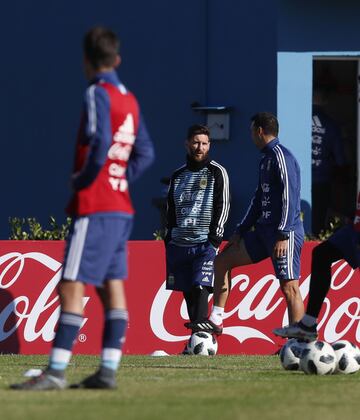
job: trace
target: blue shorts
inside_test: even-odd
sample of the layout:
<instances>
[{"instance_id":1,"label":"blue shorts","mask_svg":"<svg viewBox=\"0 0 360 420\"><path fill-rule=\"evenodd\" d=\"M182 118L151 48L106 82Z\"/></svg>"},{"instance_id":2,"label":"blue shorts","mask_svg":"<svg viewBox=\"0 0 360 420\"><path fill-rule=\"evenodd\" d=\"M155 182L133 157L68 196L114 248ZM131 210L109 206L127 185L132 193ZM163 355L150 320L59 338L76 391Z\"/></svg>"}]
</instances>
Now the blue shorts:
<instances>
[{"instance_id":1,"label":"blue shorts","mask_svg":"<svg viewBox=\"0 0 360 420\"><path fill-rule=\"evenodd\" d=\"M346 225L334 233L328 240L329 242L343 254L343 257L353 269L360 267L360 243L359 245L360 234L354 230L352 225Z\"/></svg>"},{"instance_id":2,"label":"blue shorts","mask_svg":"<svg viewBox=\"0 0 360 420\"><path fill-rule=\"evenodd\" d=\"M79 281L97 286L101 286L105 280L124 279L127 277L127 241L131 232L132 226L132 216L116 216L94 214L89 216L75 218L72 225L69 235L67 239L63 269L63 279L75 281Z\"/></svg>"},{"instance_id":3,"label":"blue shorts","mask_svg":"<svg viewBox=\"0 0 360 420\"><path fill-rule=\"evenodd\" d=\"M273 258L273 252L274 246L277 240L277 230L271 227L264 227L260 225L257 225L254 231L249 231L244 234L243 237L246 249L252 261L255 263L265 259L271 257L276 277L280 280L284 280L299 279L300 275L300 261L301 251L304 240L304 232L302 224L295 230L290 232L290 236L288 240L288 246L286 255L280 258Z\"/></svg>"},{"instance_id":4,"label":"blue shorts","mask_svg":"<svg viewBox=\"0 0 360 420\"><path fill-rule=\"evenodd\" d=\"M217 251L209 242L208 242L191 246L180 246L172 244L168 244L166 248L166 263L167 271L166 288L169 290L174 290L187 292L194 286L200 285L205 286L212 287L214 277L213 264Z\"/></svg>"}]
</instances>

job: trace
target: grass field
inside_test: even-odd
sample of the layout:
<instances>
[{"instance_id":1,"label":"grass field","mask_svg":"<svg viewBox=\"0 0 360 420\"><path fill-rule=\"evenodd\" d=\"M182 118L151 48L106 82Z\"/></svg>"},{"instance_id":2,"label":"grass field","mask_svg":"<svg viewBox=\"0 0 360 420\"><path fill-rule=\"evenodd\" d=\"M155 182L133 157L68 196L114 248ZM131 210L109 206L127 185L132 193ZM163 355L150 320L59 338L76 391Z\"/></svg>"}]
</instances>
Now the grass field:
<instances>
[{"instance_id":1,"label":"grass field","mask_svg":"<svg viewBox=\"0 0 360 420\"><path fill-rule=\"evenodd\" d=\"M360 415L360 373L353 375L334 375L326 377L307 376L299 372L287 372L282 369L277 356L225 356L207 357L171 356L167 357L133 356L124 357L119 375L119 389L115 391L74 390L37 392L12 391L7 388L10 383L21 380L24 372L29 368L44 367L48 357L38 356L21 356L1 355L0 360L0 399L1 403L0 414L1 420L16 419L57 420L98 419L102 420L113 419L184 419L188 420L197 419L289 419L293 420L326 419L358 419ZM75 381L92 372L98 366L98 358L91 356L75 356L68 372L69 382Z\"/></svg>"}]
</instances>

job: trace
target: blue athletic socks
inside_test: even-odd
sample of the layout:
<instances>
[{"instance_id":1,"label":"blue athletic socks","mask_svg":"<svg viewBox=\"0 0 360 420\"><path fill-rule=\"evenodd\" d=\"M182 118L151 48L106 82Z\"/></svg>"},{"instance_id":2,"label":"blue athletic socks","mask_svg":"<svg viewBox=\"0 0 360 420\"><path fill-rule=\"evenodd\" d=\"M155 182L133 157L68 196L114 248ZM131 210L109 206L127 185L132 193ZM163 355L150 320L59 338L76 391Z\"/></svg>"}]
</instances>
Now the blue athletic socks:
<instances>
[{"instance_id":1,"label":"blue athletic socks","mask_svg":"<svg viewBox=\"0 0 360 420\"><path fill-rule=\"evenodd\" d=\"M120 351L125 340L125 336L128 322L128 311L121 309L114 309L105 312L105 323L103 337L103 347L101 357L101 365L100 369L108 377L112 371L114 375L120 362L122 352ZM58 377L63 377L70 360L72 353L72 348L77 335L83 321L83 317L77 314L61 312L58 327L54 341L53 348L50 355L49 365L47 371L51 374Z\"/></svg>"},{"instance_id":2,"label":"blue athletic socks","mask_svg":"<svg viewBox=\"0 0 360 420\"><path fill-rule=\"evenodd\" d=\"M49 365L48 369L49 373L54 374L57 376L63 376L64 372L68 365L71 357L73 345L83 320L82 315L65 312L61 312L58 327L54 341L53 348L50 355Z\"/></svg>"},{"instance_id":3,"label":"blue athletic socks","mask_svg":"<svg viewBox=\"0 0 360 420\"><path fill-rule=\"evenodd\" d=\"M105 314L105 323L103 337L103 347L101 357L101 368L109 369L116 372L120 362L122 352L120 351L125 340L125 336L128 322L128 314L127 310L121 309L113 309L107 311Z\"/></svg>"}]
</instances>

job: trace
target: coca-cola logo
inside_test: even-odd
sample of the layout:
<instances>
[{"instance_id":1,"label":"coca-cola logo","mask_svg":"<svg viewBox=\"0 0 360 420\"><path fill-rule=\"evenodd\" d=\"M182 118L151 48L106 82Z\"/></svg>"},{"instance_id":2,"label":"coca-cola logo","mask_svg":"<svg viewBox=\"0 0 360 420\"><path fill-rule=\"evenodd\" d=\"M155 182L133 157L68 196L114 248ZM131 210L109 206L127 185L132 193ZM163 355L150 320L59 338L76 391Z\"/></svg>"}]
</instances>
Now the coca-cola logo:
<instances>
[{"instance_id":1,"label":"coca-cola logo","mask_svg":"<svg viewBox=\"0 0 360 420\"><path fill-rule=\"evenodd\" d=\"M288 325L288 317L285 302L279 287L279 282L273 274L268 274L258 279L251 278L246 274L237 274L232 279L231 293L240 297L235 305L228 304L225 309L223 334L231 336L240 343L250 339L255 339L267 341L273 344L275 338L270 331L265 332L258 326L262 320L270 319L281 310L282 325ZM327 296L324 302L325 311L319 321L318 328L322 331L324 339L330 343L344 338L349 331L356 326L355 340L360 342L360 298L352 296L342 301L339 306L331 302ZM167 329L164 322L170 311L179 311L179 321L183 322L188 319L185 301L177 309L169 304L172 292L165 288L166 282L163 282L155 295L150 312L150 323L153 333L161 340L171 342L184 341L189 335L177 335ZM358 280L353 278L355 272L345 261L338 261L333 266L333 272L331 282L331 292L342 295L346 288L351 291ZM310 280L310 274L300 283L300 291L304 301L308 295ZM279 326L273 323L272 328Z\"/></svg>"},{"instance_id":2,"label":"coca-cola logo","mask_svg":"<svg viewBox=\"0 0 360 420\"><path fill-rule=\"evenodd\" d=\"M31 354L48 352L59 316L59 301L56 290L61 277L63 248L63 243L53 244L48 246L30 242L16 245L5 243L0 260L0 350ZM173 352L179 351L179 342L187 340L189 334L182 325L188 318L186 306L181 293L166 290L164 278L165 267L163 250L156 241L147 243L130 243L130 278L126 285L130 314L130 326L124 352L138 354L149 353L157 349ZM234 353L238 352L267 354L276 350L280 342L272 333L272 329L288 323L286 305L280 290L278 281L272 273L271 263L265 262L254 266L237 269L233 274L231 295L226 307L224 332L219 349L223 353ZM319 321L320 337L330 342L342 339L349 339L360 342L360 299L354 291L358 289L358 271L353 269L342 260L334 264L330 293L325 300ZM102 307L93 290L88 288L83 303L89 319L85 318L74 352L93 354L100 352L102 319ZM302 260L302 278L300 288L302 298L307 299L310 281L310 245L305 250L305 256ZM143 263L148 254L151 263ZM139 284L142 290L139 294Z\"/></svg>"},{"instance_id":3,"label":"coca-cola logo","mask_svg":"<svg viewBox=\"0 0 360 420\"><path fill-rule=\"evenodd\" d=\"M37 279L32 277L31 281L35 284L31 286L36 290L40 290L36 295L35 300L32 301L30 297L24 294L18 294L0 310L0 342L4 341L14 333L21 325L23 328L23 336L25 341L32 342L40 338L46 342L52 341L55 334L55 327L59 317L60 310L58 297L56 293L56 287L61 278L62 270L61 271L62 264L55 259L43 253L37 252L20 253L16 252L11 252L0 257L0 289L5 290L11 290L18 286L17 290L29 290L29 286L21 288L18 284L24 281L22 274L26 267L27 262L31 261L35 261L48 269L53 276L44 284L36 284ZM39 317L46 312L46 321L43 325L38 326ZM7 322L11 317L16 317L11 328L6 328ZM85 297L83 301L84 307L89 298ZM83 322L82 326L86 323L87 319L86 317Z\"/></svg>"}]
</instances>

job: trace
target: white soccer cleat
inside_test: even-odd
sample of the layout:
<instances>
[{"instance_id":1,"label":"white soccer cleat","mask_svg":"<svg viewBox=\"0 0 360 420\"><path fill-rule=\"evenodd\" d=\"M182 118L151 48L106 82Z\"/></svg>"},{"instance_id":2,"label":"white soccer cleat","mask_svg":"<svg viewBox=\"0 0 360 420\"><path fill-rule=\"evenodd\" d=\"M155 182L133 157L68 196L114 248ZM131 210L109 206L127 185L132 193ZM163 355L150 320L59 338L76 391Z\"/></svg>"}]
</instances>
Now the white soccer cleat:
<instances>
[{"instance_id":1,"label":"white soccer cleat","mask_svg":"<svg viewBox=\"0 0 360 420\"><path fill-rule=\"evenodd\" d=\"M14 390L35 391L56 390L64 390L67 386L66 380L63 378L59 378L49 374L45 372L40 373L42 374L34 377L27 381L22 383L12 384L9 387Z\"/></svg>"}]
</instances>

